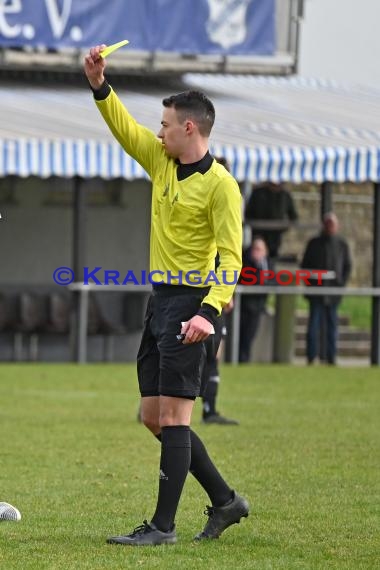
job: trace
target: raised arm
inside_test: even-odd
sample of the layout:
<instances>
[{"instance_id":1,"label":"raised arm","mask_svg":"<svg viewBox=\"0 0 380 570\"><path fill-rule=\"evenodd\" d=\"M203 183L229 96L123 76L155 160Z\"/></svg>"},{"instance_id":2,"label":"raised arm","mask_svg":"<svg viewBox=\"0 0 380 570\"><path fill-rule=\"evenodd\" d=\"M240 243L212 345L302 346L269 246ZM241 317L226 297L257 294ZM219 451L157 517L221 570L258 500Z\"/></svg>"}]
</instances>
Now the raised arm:
<instances>
[{"instance_id":1,"label":"raised arm","mask_svg":"<svg viewBox=\"0 0 380 570\"><path fill-rule=\"evenodd\" d=\"M93 91L96 104L106 123L114 136L126 152L131 156L153 177L155 169L160 165L160 160L165 158L163 146L154 133L149 129L139 124L130 114L106 80L104 74L106 64L105 59L100 56L100 52L107 46L100 45L90 49L84 60L84 70L90 85Z\"/></svg>"},{"instance_id":2,"label":"raised arm","mask_svg":"<svg viewBox=\"0 0 380 570\"><path fill-rule=\"evenodd\" d=\"M91 48L89 53L85 56L84 65L84 70L91 87L94 91L99 90L105 81L104 72L106 65L105 59L100 56L100 52L104 50L107 47L103 44Z\"/></svg>"}]
</instances>

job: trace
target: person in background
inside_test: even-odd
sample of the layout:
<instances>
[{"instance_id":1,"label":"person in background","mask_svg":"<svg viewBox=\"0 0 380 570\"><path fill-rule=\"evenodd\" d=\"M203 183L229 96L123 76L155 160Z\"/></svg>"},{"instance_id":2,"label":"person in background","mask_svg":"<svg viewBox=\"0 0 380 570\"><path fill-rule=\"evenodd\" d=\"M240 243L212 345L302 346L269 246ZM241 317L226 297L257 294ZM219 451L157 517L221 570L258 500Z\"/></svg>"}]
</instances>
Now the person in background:
<instances>
[{"instance_id":1,"label":"person in background","mask_svg":"<svg viewBox=\"0 0 380 570\"><path fill-rule=\"evenodd\" d=\"M260 222L273 221L273 223L278 222L280 227L286 221L295 222L298 218L298 214L294 202L290 193L282 184L269 183L254 187L245 207L245 220L253 222L255 221ZM260 234L268 246L269 257L275 261L278 257L283 235L287 228L282 227L270 229L258 228L257 232L253 224L253 235Z\"/></svg>"},{"instance_id":2,"label":"person in background","mask_svg":"<svg viewBox=\"0 0 380 570\"><path fill-rule=\"evenodd\" d=\"M301 264L301 268L308 269L320 269L333 272L335 277L322 283L327 286L336 287L344 287L350 277L352 266L350 251L347 241L342 237L338 235L339 223L337 216L332 212L327 212L323 218L323 226L320 235L312 238L307 244ZM322 317L326 318L326 336L327 362L332 365L336 363L338 327L338 307L341 300L340 296L325 295L325 296L308 295L309 309L309 316L307 332L307 362L312 365L319 352L319 342ZM318 281L310 279L310 286L316 286Z\"/></svg>"},{"instance_id":3,"label":"person in background","mask_svg":"<svg viewBox=\"0 0 380 570\"><path fill-rule=\"evenodd\" d=\"M245 294L241 296L240 338L239 345L239 362L245 363L250 361L251 347L259 327L261 316L265 310L267 294ZM257 284L259 284L259 272L265 270L273 270L273 264L268 255L268 248L264 240L260 237L255 237L252 242L251 246L243 251L243 268L250 268L256 271Z\"/></svg>"},{"instance_id":4,"label":"person in background","mask_svg":"<svg viewBox=\"0 0 380 570\"><path fill-rule=\"evenodd\" d=\"M219 366L218 364L222 340L227 336L227 328L225 322L224 315L230 313L233 308L233 298L225 307L219 322L215 330L215 335L210 335L206 342L206 362L202 376L202 422L206 424L231 425L239 425L238 421L226 417L219 413L216 408L216 403L220 381Z\"/></svg>"}]
</instances>

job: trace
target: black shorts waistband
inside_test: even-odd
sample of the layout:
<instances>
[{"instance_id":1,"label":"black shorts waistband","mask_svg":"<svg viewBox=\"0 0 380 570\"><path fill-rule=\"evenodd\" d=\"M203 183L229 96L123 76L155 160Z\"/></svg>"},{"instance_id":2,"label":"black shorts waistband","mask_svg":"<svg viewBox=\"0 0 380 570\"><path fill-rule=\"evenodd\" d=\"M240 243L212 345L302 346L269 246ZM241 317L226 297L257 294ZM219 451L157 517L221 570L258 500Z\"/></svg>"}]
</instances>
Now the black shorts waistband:
<instances>
[{"instance_id":1,"label":"black shorts waistband","mask_svg":"<svg viewBox=\"0 0 380 570\"><path fill-rule=\"evenodd\" d=\"M158 284L153 284L153 295L167 296L186 295L199 295L202 297L206 296L210 292L210 287L195 287L187 285L180 285Z\"/></svg>"}]
</instances>

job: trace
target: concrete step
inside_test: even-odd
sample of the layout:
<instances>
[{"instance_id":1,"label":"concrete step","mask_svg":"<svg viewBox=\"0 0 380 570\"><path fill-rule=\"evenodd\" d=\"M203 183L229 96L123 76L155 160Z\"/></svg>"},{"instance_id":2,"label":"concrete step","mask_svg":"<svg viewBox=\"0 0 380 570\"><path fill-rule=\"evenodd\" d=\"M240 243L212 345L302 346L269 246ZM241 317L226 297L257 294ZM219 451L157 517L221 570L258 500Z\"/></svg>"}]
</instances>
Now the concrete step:
<instances>
[{"instance_id":1,"label":"concrete step","mask_svg":"<svg viewBox=\"0 0 380 570\"><path fill-rule=\"evenodd\" d=\"M365 357L370 355L370 342L366 341L358 341L342 340L338 340L337 350L338 356L347 357ZM296 340L294 347L294 351L296 356L304 356L306 353L306 342L302 341Z\"/></svg>"},{"instance_id":2,"label":"concrete step","mask_svg":"<svg viewBox=\"0 0 380 570\"><path fill-rule=\"evenodd\" d=\"M362 329L356 329L351 327L343 326L339 328L339 340L346 341L366 341L370 342L371 336L369 331ZM296 340L301 340L305 339L307 330L303 325L301 326L297 326L294 331Z\"/></svg>"},{"instance_id":3,"label":"concrete step","mask_svg":"<svg viewBox=\"0 0 380 570\"><path fill-rule=\"evenodd\" d=\"M296 315L296 325L299 326L304 325L302 326L307 326L308 318L308 313L301 312L297 312ZM350 322L350 320L349 316L345 315L338 315L338 322L339 326L349 326Z\"/></svg>"}]
</instances>

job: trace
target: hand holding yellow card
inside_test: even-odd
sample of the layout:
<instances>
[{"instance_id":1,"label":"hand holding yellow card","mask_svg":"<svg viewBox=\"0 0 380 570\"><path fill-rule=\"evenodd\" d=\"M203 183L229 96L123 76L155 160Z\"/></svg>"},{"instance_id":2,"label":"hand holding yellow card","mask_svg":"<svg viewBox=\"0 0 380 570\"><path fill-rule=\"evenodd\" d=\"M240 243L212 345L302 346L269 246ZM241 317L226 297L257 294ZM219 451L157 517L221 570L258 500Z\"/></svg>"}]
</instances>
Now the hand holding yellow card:
<instances>
[{"instance_id":1,"label":"hand holding yellow card","mask_svg":"<svg viewBox=\"0 0 380 570\"><path fill-rule=\"evenodd\" d=\"M125 45L129 43L129 41L128 40L124 40L117 43L111 45L107 47L102 51L101 51L99 55L103 58L107 57L109 55L118 49Z\"/></svg>"}]
</instances>

